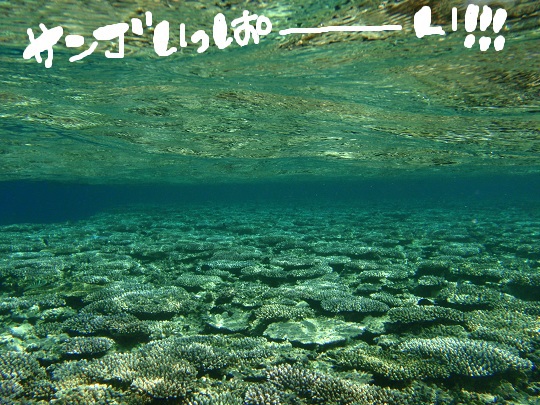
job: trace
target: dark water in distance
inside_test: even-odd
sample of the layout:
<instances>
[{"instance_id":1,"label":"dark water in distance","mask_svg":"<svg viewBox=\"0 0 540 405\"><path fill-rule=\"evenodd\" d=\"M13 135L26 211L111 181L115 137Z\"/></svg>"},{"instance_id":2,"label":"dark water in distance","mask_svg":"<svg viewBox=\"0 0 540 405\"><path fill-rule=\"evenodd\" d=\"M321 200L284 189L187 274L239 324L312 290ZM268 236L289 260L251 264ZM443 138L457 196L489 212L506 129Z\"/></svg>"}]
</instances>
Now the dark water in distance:
<instances>
[{"instance_id":1,"label":"dark water in distance","mask_svg":"<svg viewBox=\"0 0 540 405\"><path fill-rule=\"evenodd\" d=\"M209 185L97 185L45 182L0 182L0 224L31 222L44 223L83 219L104 210L142 204L146 205L191 206L199 204L234 205L247 203L295 205L312 204L336 204L337 208L341 203L359 204L380 204L382 210L386 205L402 206L424 204L428 207L451 205L468 206L485 205L520 206L529 205L531 209L538 209L540 201L540 177L536 175L522 176L502 176L436 178L408 179L333 180L302 182L258 182Z\"/></svg>"}]
</instances>

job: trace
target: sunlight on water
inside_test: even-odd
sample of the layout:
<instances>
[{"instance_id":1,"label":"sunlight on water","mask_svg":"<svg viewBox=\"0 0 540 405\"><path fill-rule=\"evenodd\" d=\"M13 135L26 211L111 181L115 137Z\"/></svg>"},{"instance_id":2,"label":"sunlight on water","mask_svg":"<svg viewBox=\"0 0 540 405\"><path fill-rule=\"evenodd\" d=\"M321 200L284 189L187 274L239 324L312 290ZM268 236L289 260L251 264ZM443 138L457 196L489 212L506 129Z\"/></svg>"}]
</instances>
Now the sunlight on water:
<instances>
[{"instance_id":1,"label":"sunlight on water","mask_svg":"<svg viewBox=\"0 0 540 405\"><path fill-rule=\"evenodd\" d=\"M128 21L151 9L155 23L167 18L173 28L188 20L187 29L211 29L214 15L221 11L231 20L245 6L231 2L205 7L196 2L179 2L126 5L119 3L92 2L84 18L75 4L52 3L36 12L7 3L2 6L8 16L2 55L2 96L5 106L2 116L2 177L7 180L28 178L78 180L93 182L124 181L155 181L178 182L255 179L279 176L377 176L382 172L400 174L444 168L446 172L503 170L519 173L536 172L538 153L538 67L537 30L531 30L528 12L535 3L521 3L511 10L504 32L507 44L502 52L483 52L463 47L463 32L450 30L449 5L434 8L434 23L443 24L449 35L416 38L412 25L414 2L375 7L368 1L364 6L310 4L303 7L309 12L301 13L296 4L270 6L255 2L246 5L253 12L265 13L273 20L274 32L261 40L261 44L220 50L213 46L205 54L196 54L194 44L168 57L156 57L149 32L142 36L128 35L124 59L106 59L103 53L114 41L99 46L95 53L74 64L66 60L77 51L57 45L52 69L20 57L28 41L25 30L45 21L49 27L62 23L66 32L88 36L99 25ZM398 21L405 29L396 33L338 33L279 36L276 30L288 26L376 24ZM178 42L176 29L171 29L171 46ZM462 20L465 7L456 1Z\"/></svg>"}]
</instances>

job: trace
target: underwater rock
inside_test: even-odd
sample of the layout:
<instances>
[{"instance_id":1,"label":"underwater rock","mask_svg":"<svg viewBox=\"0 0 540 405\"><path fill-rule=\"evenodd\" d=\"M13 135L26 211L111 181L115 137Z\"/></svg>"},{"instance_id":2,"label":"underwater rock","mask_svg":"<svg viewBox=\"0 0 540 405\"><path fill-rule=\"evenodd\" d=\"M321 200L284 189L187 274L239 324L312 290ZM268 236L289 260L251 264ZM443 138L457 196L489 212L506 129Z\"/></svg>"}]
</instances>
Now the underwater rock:
<instances>
[{"instance_id":1,"label":"underwater rock","mask_svg":"<svg viewBox=\"0 0 540 405\"><path fill-rule=\"evenodd\" d=\"M213 328L220 331L229 332L239 332L244 331L249 328L249 323L250 313L241 311L225 311L221 313L211 314L207 315L207 324Z\"/></svg>"},{"instance_id":2,"label":"underwater rock","mask_svg":"<svg viewBox=\"0 0 540 405\"><path fill-rule=\"evenodd\" d=\"M175 285L176 284L189 290L192 291L192 289L199 290L206 290L204 291L212 290L224 282L220 277L213 275L203 275L189 272L185 272L180 275L175 281Z\"/></svg>"},{"instance_id":3,"label":"underwater rock","mask_svg":"<svg viewBox=\"0 0 540 405\"><path fill-rule=\"evenodd\" d=\"M355 323L342 321L335 319L312 318L300 321L278 322L270 324L263 334L271 339L280 340L287 340L293 343L310 346L311 345L324 345L341 342L347 339L359 336L364 332L365 327Z\"/></svg>"}]
</instances>

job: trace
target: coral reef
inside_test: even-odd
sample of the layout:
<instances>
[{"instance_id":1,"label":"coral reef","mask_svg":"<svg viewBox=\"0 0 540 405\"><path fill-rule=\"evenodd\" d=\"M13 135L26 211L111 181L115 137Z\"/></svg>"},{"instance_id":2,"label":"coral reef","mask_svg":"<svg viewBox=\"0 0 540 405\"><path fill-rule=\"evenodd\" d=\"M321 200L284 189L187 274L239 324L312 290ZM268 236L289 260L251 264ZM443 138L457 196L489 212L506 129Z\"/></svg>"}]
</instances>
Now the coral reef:
<instances>
[{"instance_id":1,"label":"coral reef","mask_svg":"<svg viewBox=\"0 0 540 405\"><path fill-rule=\"evenodd\" d=\"M142 404L165 403L196 405L421 404L489 404L495 396L509 403L533 403L537 398L540 331L538 291L538 259L530 241L537 239L538 218L531 218L517 238L514 222L524 221L518 209L502 214L480 209L473 216L484 225L481 232L469 219L472 213L458 210L416 210L388 212L341 207L338 211L331 209L255 211L253 215L240 210L198 207L185 211L130 211L106 214L68 225L49 224L30 228L34 238L27 238L28 226L9 226L0 233L0 246L11 246L0 259L2 338L0 342L0 402L18 404Z\"/></svg>"}]
</instances>

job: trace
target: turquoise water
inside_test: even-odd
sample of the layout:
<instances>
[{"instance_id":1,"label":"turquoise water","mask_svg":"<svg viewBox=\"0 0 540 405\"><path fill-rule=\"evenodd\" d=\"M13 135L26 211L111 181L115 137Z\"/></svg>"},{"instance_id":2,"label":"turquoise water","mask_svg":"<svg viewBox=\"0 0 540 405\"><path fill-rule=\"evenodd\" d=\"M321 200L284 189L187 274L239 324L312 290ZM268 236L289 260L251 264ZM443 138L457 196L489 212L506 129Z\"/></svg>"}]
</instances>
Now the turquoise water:
<instances>
[{"instance_id":1,"label":"turquoise water","mask_svg":"<svg viewBox=\"0 0 540 405\"><path fill-rule=\"evenodd\" d=\"M434 23L442 25L449 35L417 39L412 28L413 16L426 2L402 1L181 2L173 1L0 2L0 308L0 404L149 404L228 405L329 404L536 404L540 395L540 181L538 1L481 2L508 10L504 51L463 48L465 1L431 2ZM63 39L56 45L51 69L21 56L28 43L27 27L63 25L65 34L85 35L88 47L93 29L153 13L154 24L165 19L171 23L171 45L178 46L178 23L186 22L186 30L211 29L214 16L221 11L229 22L245 9L270 17L274 30L258 44L196 53L193 45L162 59L153 52L151 31L139 37L128 31L124 59L105 59L104 50L115 48L114 41L102 41L94 53L74 64L67 59L81 51L67 48ZM279 36L279 29L354 24L402 24L402 32ZM452 6L458 7L458 31L451 32Z\"/></svg>"}]
</instances>

